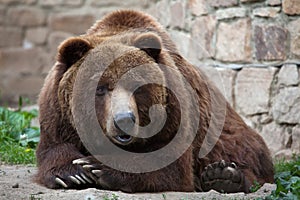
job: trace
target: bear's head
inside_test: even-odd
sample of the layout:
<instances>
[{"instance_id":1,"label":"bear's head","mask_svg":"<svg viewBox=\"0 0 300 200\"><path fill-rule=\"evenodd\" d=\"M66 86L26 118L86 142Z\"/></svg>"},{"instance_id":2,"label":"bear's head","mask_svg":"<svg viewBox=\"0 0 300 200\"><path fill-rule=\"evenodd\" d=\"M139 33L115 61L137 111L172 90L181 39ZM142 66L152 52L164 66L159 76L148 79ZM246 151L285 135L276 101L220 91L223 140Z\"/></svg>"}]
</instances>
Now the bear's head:
<instances>
[{"instance_id":1,"label":"bear's head","mask_svg":"<svg viewBox=\"0 0 300 200\"><path fill-rule=\"evenodd\" d=\"M62 111L69 118L70 122L74 124L72 113L73 106L73 94L77 77L80 70L84 73L86 80L80 84L88 85L89 79L95 82L86 88L92 88L92 91L85 91L93 94L97 119L105 135L114 143L122 148L134 151L152 151L168 143L175 136L171 134L166 134L167 130L178 126L180 118L175 117L180 115L180 111L176 105L176 99L166 86L168 77L173 75L163 70L162 65L167 64L169 68L176 67L167 51L163 51L163 44L161 38L155 33L147 32L145 33L127 33L120 35L113 36L87 35L68 39L61 44L59 48L58 59L63 75L59 85L59 101ZM156 144L148 145L149 149L141 148L146 143L154 143ZM158 133L146 136L149 131ZM140 136L142 128L145 131L143 137ZM173 127L167 126L168 123Z\"/></svg>"}]
</instances>

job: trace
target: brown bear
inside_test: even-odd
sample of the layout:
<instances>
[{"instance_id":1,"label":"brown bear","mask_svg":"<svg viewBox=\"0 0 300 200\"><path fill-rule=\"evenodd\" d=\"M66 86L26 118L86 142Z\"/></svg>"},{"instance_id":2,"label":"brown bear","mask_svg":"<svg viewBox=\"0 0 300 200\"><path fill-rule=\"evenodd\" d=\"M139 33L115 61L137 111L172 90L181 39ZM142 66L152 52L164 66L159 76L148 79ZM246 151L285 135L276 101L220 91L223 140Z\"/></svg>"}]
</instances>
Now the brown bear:
<instances>
[{"instance_id":1,"label":"brown bear","mask_svg":"<svg viewBox=\"0 0 300 200\"><path fill-rule=\"evenodd\" d=\"M50 188L84 188L91 187L129 192L194 191L207 191L212 189L222 192L248 192L251 185L256 181L260 184L273 181L273 166L269 151L261 136L247 126L218 90L199 69L193 66L180 55L174 43L155 19L144 13L128 10L123 10L110 13L88 30L86 34L68 39L60 45L56 63L49 73L39 97L41 136L36 153L38 166L37 182Z\"/></svg>"}]
</instances>

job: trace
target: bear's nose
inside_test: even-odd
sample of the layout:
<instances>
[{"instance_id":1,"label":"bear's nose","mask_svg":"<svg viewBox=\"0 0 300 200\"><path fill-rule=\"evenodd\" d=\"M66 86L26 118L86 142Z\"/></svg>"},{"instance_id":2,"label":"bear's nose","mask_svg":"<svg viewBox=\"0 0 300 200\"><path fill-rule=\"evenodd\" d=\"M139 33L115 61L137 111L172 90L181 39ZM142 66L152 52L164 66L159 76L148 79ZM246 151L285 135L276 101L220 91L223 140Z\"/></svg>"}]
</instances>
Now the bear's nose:
<instances>
[{"instance_id":1,"label":"bear's nose","mask_svg":"<svg viewBox=\"0 0 300 200\"><path fill-rule=\"evenodd\" d=\"M115 137L119 142L124 143L124 144L129 142L132 140L132 136L128 134L130 134L133 131L135 123L135 117L133 113L131 112L127 112L123 113L119 113L114 116L114 125L119 131L118 135Z\"/></svg>"}]
</instances>

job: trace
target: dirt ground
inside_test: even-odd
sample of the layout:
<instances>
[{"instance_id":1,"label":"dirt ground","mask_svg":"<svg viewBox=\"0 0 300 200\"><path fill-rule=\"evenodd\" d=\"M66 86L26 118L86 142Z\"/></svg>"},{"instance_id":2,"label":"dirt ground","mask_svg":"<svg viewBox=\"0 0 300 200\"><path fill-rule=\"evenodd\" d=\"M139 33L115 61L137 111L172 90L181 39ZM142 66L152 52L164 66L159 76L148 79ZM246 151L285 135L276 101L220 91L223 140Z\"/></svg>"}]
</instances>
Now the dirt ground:
<instances>
[{"instance_id":1,"label":"dirt ground","mask_svg":"<svg viewBox=\"0 0 300 200\"><path fill-rule=\"evenodd\" d=\"M208 199L254 199L258 197L263 197L268 195L277 186L270 184L265 184L260 190L255 193L245 195L244 193L228 194L227 195L218 193L214 191L203 193L185 193L177 192L155 193L128 194L121 192L116 192L100 190L93 188L82 190L51 190L36 184L32 182L33 177L36 172L36 167L30 166L16 166L0 165L0 199L7 200L57 200L55 199L64 200L104 200L174 200L185 200Z\"/></svg>"}]
</instances>

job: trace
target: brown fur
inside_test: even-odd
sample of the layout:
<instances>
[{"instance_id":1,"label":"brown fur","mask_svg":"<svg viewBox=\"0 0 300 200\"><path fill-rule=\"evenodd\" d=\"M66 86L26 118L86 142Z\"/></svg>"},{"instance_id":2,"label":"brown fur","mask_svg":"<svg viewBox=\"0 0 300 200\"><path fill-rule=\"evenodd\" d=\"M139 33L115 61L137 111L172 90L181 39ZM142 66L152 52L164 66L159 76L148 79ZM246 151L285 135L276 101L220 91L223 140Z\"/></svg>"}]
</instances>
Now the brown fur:
<instances>
[{"instance_id":1,"label":"brown fur","mask_svg":"<svg viewBox=\"0 0 300 200\"><path fill-rule=\"evenodd\" d=\"M167 34L153 18L140 12L130 11L118 11L110 14L95 24L85 35L65 41L59 48L58 61L49 73L39 98L41 133L41 139L36 153L39 169L37 176L37 182L51 188L59 188L54 177L59 177L70 185L66 177L83 171L81 165L73 165L72 160L91 156L83 145L75 129L72 114L72 91L77 72L87 58L94 58L99 61L104 60L111 54L99 55L91 50L96 48L107 49L113 52L118 52L120 48L128 52L115 60L104 72L98 84L108 84L108 90L113 89L117 80L131 68L143 64L150 64L157 67L155 72L149 72L149 76L163 82L168 82L172 84L178 84L178 88L184 94L184 83L180 80L173 80L174 76L163 71L156 63L164 64L175 70L177 74L182 74L197 93L199 109L201 114L198 131L194 141L185 153L177 160L166 167L153 172L138 174L125 173L105 167L101 170L105 173L101 178L101 183L95 186L100 188L133 192L186 191L201 191L201 175L207 165L222 160L229 162L235 162L245 177L245 187L240 191L246 191L255 180L262 184L266 182L273 182L273 167L269 152L262 138L245 124L235 111L226 103L226 117L220 138L210 138L217 140L216 145L210 153L202 159L198 157L200 148L204 140L210 118L211 106L209 90L213 90L220 101L225 99L216 88L208 81L206 76L181 57L172 41ZM179 125L181 112L178 107L178 103L173 94L159 86L151 85L142 89L142 95L136 95L130 104L138 118L138 123L143 126L149 123L148 108L155 103L163 104L166 108L168 116L165 126L160 133L148 139L141 139L137 138L129 145L121 148L136 152L149 152L164 147L174 136ZM115 134L113 127L107 127L106 121L110 119L110 98L106 96L95 100L98 120L106 135ZM192 119L195 114L190 107L190 113L186 116L181 116L186 120ZM150 38L148 42L155 46L148 47L147 38ZM139 37L146 37L145 41Z\"/></svg>"}]
</instances>

